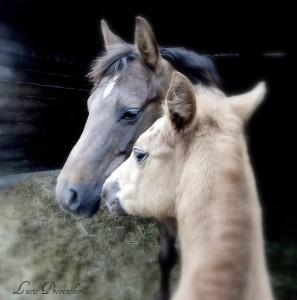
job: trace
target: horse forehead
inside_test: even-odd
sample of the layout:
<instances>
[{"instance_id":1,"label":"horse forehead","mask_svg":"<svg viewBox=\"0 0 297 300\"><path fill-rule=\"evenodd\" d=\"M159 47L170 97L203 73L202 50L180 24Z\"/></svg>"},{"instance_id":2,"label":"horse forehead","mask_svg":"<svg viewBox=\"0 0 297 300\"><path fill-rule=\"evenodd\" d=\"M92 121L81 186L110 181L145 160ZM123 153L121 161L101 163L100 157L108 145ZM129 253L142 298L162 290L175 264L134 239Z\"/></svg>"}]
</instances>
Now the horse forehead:
<instances>
[{"instance_id":1,"label":"horse forehead","mask_svg":"<svg viewBox=\"0 0 297 300\"><path fill-rule=\"evenodd\" d=\"M134 76L128 76L124 78L121 80L119 76L115 76L112 78L104 85L103 90L102 96L103 100L108 97L115 97L120 96L120 98L131 97L146 98L148 93L147 84L142 80Z\"/></svg>"},{"instance_id":2,"label":"horse forehead","mask_svg":"<svg viewBox=\"0 0 297 300\"><path fill-rule=\"evenodd\" d=\"M128 70L128 73L137 77L140 79L145 81L151 79L149 78L153 76L153 72L148 69L145 65L138 60L134 60L129 66L127 72Z\"/></svg>"},{"instance_id":3,"label":"horse forehead","mask_svg":"<svg viewBox=\"0 0 297 300\"><path fill-rule=\"evenodd\" d=\"M91 95L88 100L88 106L90 111L91 105L95 104L96 107L101 106L105 106L105 104L109 104L108 107L115 99L115 104L119 100L132 99L145 100L148 96L149 92L147 83L144 81L132 75L128 75L123 77L115 76L103 82Z\"/></svg>"},{"instance_id":4,"label":"horse forehead","mask_svg":"<svg viewBox=\"0 0 297 300\"><path fill-rule=\"evenodd\" d=\"M127 69L123 74L119 73L114 74L112 77L107 77L103 78L100 85L93 93L90 97L88 101L88 106L90 111L91 106L91 102L93 107L101 107L107 103L113 102L118 104L126 101L131 102L137 101L144 102L152 96L156 92L151 83L154 82L153 77L153 73L143 66L143 64L138 61L134 61L129 65ZM94 101L97 104L93 105Z\"/></svg>"},{"instance_id":5,"label":"horse forehead","mask_svg":"<svg viewBox=\"0 0 297 300\"><path fill-rule=\"evenodd\" d=\"M107 96L105 91L108 87L108 83L104 83L104 84L98 87L90 96L87 101L88 111L91 112L91 110L94 110L94 108L98 109L98 107L102 107L106 106L104 105L107 101ZM107 92L110 93L111 91ZM105 93L105 96L104 94Z\"/></svg>"},{"instance_id":6,"label":"horse forehead","mask_svg":"<svg viewBox=\"0 0 297 300\"><path fill-rule=\"evenodd\" d=\"M142 98L147 97L148 93L149 93L147 80L134 74L127 74L125 77L125 74L121 80L121 77L118 81L118 83L116 86L117 91L121 93L121 94L125 93L131 96L142 97Z\"/></svg>"},{"instance_id":7,"label":"horse forehead","mask_svg":"<svg viewBox=\"0 0 297 300\"><path fill-rule=\"evenodd\" d=\"M110 92L111 93L115 86L117 82L118 76L115 76L104 85L103 94L103 99L104 99L109 96Z\"/></svg>"}]
</instances>

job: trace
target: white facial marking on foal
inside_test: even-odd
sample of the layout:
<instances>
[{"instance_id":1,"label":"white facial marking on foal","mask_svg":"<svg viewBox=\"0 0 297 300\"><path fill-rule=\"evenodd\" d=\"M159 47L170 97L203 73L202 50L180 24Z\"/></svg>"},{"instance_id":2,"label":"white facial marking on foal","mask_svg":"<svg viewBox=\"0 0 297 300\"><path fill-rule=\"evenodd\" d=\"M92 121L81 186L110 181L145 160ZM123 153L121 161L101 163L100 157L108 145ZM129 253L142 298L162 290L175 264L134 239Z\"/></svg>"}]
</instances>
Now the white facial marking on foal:
<instances>
[{"instance_id":1,"label":"white facial marking on foal","mask_svg":"<svg viewBox=\"0 0 297 300\"><path fill-rule=\"evenodd\" d=\"M117 79L118 77L119 76L114 76L116 77L113 77L107 85L103 93L103 99L104 99L110 94L114 87Z\"/></svg>"}]
</instances>

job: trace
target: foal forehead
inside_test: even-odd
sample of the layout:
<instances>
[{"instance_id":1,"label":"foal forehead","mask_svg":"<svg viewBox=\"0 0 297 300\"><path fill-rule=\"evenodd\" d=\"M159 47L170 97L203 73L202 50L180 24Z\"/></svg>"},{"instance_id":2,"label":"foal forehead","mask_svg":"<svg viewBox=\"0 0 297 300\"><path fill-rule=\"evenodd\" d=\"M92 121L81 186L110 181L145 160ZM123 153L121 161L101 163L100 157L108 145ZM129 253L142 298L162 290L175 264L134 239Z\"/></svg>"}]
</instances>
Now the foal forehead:
<instances>
[{"instance_id":1,"label":"foal forehead","mask_svg":"<svg viewBox=\"0 0 297 300\"><path fill-rule=\"evenodd\" d=\"M157 144L160 144L160 142L164 141L164 135L166 123L165 121L166 121L165 117L162 117L156 121L155 122L151 127L140 136L137 142L137 144L148 147L153 147Z\"/></svg>"}]
</instances>

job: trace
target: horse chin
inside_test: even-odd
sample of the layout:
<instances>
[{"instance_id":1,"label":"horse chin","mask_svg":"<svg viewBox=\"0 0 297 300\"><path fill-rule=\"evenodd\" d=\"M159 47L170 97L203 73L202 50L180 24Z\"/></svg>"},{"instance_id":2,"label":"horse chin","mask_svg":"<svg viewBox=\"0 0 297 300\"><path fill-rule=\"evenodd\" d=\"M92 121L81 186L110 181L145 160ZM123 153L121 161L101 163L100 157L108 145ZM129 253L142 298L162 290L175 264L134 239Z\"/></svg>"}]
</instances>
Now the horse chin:
<instances>
[{"instance_id":1,"label":"horse chin","mask_svg":"<svg viewBox=\"0 0 297 300\"><path fill-rule=\"evenodd\" d=\"M89 211L89 208L88 211L85 213L83 210L83 216L81 217L85 218L89 218L96 214L99 211L101 203L101 196L98 196L94 204Z\"/></svg>"},{"instance_id":2,"label":"horse chin","mask_svg":"<svg viewBox=\"0 0 297 300\"><path fill-rule=\"evenodd\" d=\"M74 217L80 219L85 218L89 218L93 216L99 211L101 203L101 196L98 196L95 201L92 202L92 204L82 205L81 205L74 211L70 209L67 207L63 206L63 204L59 204L62 209L64 211Z\"/></svg>"}]
</instances>

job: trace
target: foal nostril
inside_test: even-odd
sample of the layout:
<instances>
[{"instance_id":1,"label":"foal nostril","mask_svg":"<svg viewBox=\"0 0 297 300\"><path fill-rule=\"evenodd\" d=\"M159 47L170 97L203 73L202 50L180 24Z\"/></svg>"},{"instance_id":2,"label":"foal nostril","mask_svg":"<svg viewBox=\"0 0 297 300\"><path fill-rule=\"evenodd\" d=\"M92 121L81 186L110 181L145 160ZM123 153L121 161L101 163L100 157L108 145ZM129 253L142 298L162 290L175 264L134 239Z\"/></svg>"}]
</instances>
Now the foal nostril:
<instances>
[{"instance_id":1,"label":"foal nostril","mask_svg":"<svg viewBox=\"0 0 297 300\"><path fill-rule=\"evenodd\" d=\"M75 211L77 210L80 204L78 198L78 196L76 191L72 189L70 189L67 194L65 198L65 202L64 203L70 210Z\"/></svg>"}]
</instances>

